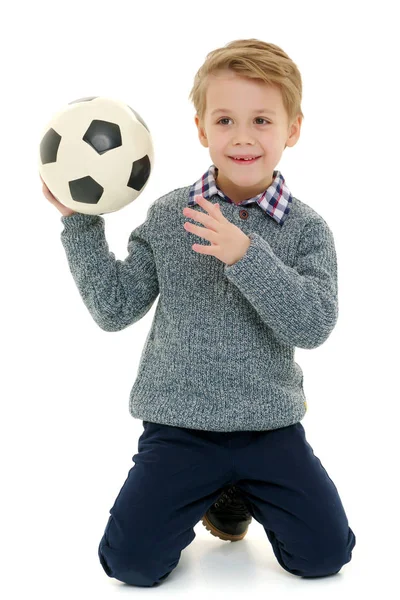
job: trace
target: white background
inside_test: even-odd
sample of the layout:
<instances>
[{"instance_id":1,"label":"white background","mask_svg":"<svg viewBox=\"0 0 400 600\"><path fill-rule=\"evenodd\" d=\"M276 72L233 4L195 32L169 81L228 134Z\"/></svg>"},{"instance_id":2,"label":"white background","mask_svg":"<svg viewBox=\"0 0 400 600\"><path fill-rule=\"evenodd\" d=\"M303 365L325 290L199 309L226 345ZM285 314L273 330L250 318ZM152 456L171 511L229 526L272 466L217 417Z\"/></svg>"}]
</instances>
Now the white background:
<instances>
[{"instance_id":1,"label":"white background","mask_svg":"<svg viewBox=\"0 0 400 600\"><path fill-rule=\"evenodd\" d=\"M398 485L399 354L398 350L399 198L399 43L395 2L343 2L136 2L132 1L55 3L38 0L13 4L1 9L1 163L2 169L1 272L2 362L1 391L1 566L0 593L5 599L38 596L42 598L110 598L117 594L177 596L200 592L217 597L225 590L233 597L285 598L289 588L300 598L334 598L386 591L388 599L396 595L399 526ZM303 127L297 146L286 149L278 166L293 194L321 214L334 233L338 259L339 322L326 343L314 350L296 349L296 360L303 369L308 412L303 421L309 442L336 485L357 540L352 559L336 577L305 581L281 569L261 525L253 520L245 540L235 544L214 539L199 522L194 542L182 552L181 562L161 587L133 588L107 577L98 561L97 550L112 505L132 465L143 423L128 414L128 396L136 375L141 352L158 301L141 321L118 333L104 332L95 324L80 297L69 270L60 235L63 228L58 210L43 197L36 163L41 131L54 112L76 98L106 94L125 101L142 115L152 133L156 158L152 177L142 195L124 210L105 215L107 242L117 258L126 258L128 234L144 220L149 203L172 189L191 184L212 164L207 150L199 143L189 96L195 74L209 52L238 38L257 38L280 45L299 67L303 80Z\"/></svg>"}]
</instances>

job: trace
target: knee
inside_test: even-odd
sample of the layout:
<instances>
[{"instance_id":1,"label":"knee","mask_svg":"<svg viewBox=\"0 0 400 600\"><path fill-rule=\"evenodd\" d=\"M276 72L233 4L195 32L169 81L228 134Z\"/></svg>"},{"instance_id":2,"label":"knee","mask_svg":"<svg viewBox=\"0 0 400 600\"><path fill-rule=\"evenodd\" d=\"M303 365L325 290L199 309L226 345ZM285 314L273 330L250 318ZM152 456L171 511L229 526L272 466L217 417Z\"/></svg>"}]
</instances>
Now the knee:
<instances>
[{"instance_id":1,"label":"knee","mask_svg":"<svg viewBox=\"0 0 400 600\"><path fill-rule=\"evenodd\" d=\"M310 559L304 573L300 573L303 578L324 577L336 574L340 571L343 566L351 561L352 555L352 551L355 545L355 537L350 528L347 543L338 544L333 551L331 547L329 554L326 552L322 552L318 553L318 556L311 560Z\"/></svg>"},{"instance_id":2,"label":"knee","mask_svg":"<svg viewBox=\"0 0 400 600\"><path fill-rule=\"evenodd\" d=\"M318 551L314 548L313 552L306 557L299 558L287 560L283 564L283 557L281 563L284 568L293 574L305 578L327 577L338 573L344 565L350 562L352 557L352 551L355 545L355 536L350 528L346 540L337 539L336 542L324 547L320 547Z\"/></svg>"},{"instance_id":3,"label":"knee","mask_svg":"<svg viewBox=\"0 0 400 600\"><path fill-rule=\"evenodd\" d=\"M341 557L333 556L324 558L319 556L318 559L310 560L308 561L306 566L300 571L294 574L299 575L304 578L308 578L327 577L338 573L346 562L349 560L345 560Z\"/></svg>"},{"instance_id":4,"label":"knee","mask_svg":"<svg viewBox=\"0 0 400 600\"><path fill-rule=\"evenodd\" d=\"M160 576L154 573L154 569L150 569L150 561L147 566L144 558L128 555L110 548L103 536L98 548L98 554L100 562L105 572L109 577L114 578L126 584L142 587L151 587L160 583L169 575L171 571L166 572Z\"/></svg>"}]
</instances>

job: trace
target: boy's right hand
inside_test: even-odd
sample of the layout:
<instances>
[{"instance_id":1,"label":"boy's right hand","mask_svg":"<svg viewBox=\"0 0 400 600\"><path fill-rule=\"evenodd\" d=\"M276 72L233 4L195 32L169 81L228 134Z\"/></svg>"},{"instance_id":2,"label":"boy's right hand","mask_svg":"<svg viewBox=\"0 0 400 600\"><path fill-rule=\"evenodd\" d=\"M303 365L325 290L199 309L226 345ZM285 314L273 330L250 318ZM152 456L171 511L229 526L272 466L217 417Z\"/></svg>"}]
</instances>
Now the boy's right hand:
<instances>
[{"instance_id":1,"label":"boy's right hand","mask_svg":"<svg viewBox=\"0 0 400 600\"><path fill-rule=\"evenodd\" d=\"M43 180L40 174L39 175L41 180L43 184L43 186L42 190L45 197L61 212L63 216L70 216L77 213L71 209L60 203L50 191L49 189Z\"/></svg>"}]
</instances>

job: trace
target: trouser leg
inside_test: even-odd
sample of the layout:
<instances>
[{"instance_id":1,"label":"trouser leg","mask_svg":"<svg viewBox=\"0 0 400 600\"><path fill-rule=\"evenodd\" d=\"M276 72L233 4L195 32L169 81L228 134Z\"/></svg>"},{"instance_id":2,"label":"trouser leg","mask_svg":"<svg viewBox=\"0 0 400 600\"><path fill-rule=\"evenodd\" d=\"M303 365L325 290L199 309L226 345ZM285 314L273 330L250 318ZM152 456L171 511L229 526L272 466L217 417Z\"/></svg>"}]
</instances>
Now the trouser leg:
<instances>
[{"instance_id":1,"label":"trouser leg","mask_svg":"<svg viewBox=\"0 0 400 600\"><path fill-rule=\"evenodd\" d=\"M243 433L237 440L237 449L232 437L232 450L235 454L237 486L243 493L249 504L250 511L256 520L262 524L267 535L279 564L290 573L304 577L320 577L337 573L351 558L356 539L350 527L337 489L306 439L304 428L300 422L291 426L274 430ZM245 435L249 435L249 443L244 443Z\"/></svg>"},{"instance_id":2,"label":"trouser leg","mask_svg":"<svg viewBox=\"0 0 400 600\"><path fill-rule=\"evenodd\" d=\"M178 564L182 550L190 544L195 537L194 527L220 495L221 489L226 483L229 469L227 449L215 443L212 433L145 422L145 429L138 442L138 453L133 456L134 464L110 511L110 516L98 548L99 559L107 575L129 584L139 586L152 586L164 580Z\"/></svg>"}]
</instances>

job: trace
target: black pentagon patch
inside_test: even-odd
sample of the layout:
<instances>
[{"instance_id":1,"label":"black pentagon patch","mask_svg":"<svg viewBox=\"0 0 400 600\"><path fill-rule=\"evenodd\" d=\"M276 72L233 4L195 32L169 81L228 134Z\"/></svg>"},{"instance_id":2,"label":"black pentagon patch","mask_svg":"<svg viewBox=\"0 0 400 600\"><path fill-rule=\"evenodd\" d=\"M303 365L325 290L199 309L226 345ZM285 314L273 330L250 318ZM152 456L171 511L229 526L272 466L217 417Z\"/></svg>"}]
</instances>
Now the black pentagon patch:
<instances>
[{"instance_id":1,"label":"black pentagon patch","mask_svg":"<svg viewBox=\"0 0 400 600\"><path fill-rule=\"evenodd\" d=\"M56 162L58 149L61 141L61 137L54 129L50 128L48 132L44 135L40 144L40 155L42 164L44 164Z\"/></svg>"},{"instance_id":2,"label":"black pentagon patch","mask_svg":"<svg viewBox=\"0 0 400 600\"><path fill-rule=\"evenodd\" d=\"M100 120L93 120L82 139L92 147L93 147L96 152L101 155L108 151L116 148L122 146L122 138L119 125L111 122Z\"/></svg>"},{"instance_id":3,"label":"black pentagon patch","mask_svg":"<svg viewBox=\"0 0 400 600\"><path fill-rule=\"evenodd\" d=\"M132 168L130 177L127 185L135 190L140 191L143 187L147 181L150 175L151 167L150 160L147 154L144 157L136 161L132 164Z\"/></svg>"},{"instance_id":4,"label":"black pentagon patch","mask_svg":"<svg viewBox=\"0 0 400 600\"><path fill-rule=\"evenodd\" d=\"M75 180L69 182L69 187L72 199L76 202L79 202L85 204L97 204L102 196L104 191L104 188L90 176L87 176L82 178Z\"/></svg>"},{"instance_id":5,"label":"black pentagon patch","mask_svg":"<svg viewBox=\"0 0 400 600\"><path fill-rule=\"evenodd\" d=\"M150 134L150 131L148 127L142 118L134 109L129 106L128 106L135 115L136 117L139 121L147 130Z\"/></svg>"},{"instance_id":6,"label":"black pentagon patch","mask_svg":"<svg viewBox=\"0 0 400 600\"><path fill-rule=\"evenodd\" d=\"M97 98L98 97L84 97L86 98L81 98L73 101L68 104L71 104L83 102L90 101Z\"/></svg>"}]
</instances>

